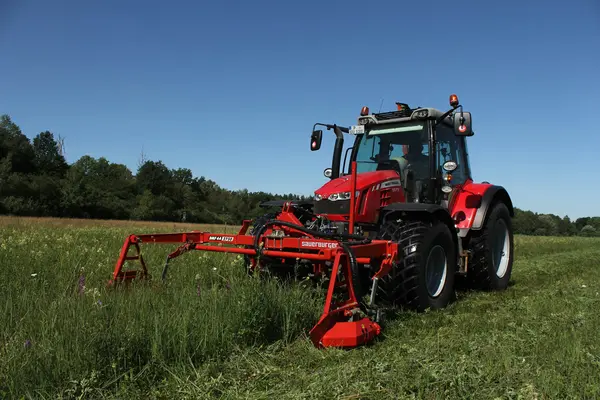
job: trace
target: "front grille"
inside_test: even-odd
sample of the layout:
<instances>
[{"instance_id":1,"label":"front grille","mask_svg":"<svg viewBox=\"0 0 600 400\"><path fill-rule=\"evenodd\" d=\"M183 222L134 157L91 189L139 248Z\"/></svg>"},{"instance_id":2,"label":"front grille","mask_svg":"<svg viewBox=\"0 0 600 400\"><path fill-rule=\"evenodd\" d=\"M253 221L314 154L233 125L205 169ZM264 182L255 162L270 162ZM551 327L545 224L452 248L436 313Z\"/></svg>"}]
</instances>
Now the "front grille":
<instances>
[{"instance_id":1,"label":"front grille","mask_svg":"<svg viewBox=\"0 0 600 400\"><path fill-rule=\"evenodd\" d=\"M319 201L315 201L314 206L314 214L349 214L350 206L350 200L343 200L333 201L325 199Z\"/></svg>"}]
</instances>

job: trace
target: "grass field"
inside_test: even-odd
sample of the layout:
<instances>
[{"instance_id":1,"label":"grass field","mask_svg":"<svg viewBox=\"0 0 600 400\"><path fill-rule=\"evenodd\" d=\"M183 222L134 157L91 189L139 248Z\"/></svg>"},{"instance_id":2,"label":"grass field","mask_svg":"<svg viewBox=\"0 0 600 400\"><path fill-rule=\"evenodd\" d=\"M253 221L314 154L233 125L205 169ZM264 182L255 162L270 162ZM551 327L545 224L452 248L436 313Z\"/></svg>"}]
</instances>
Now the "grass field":
<instances>
[{"instance_id":1,"label":"grass field","mask_svg":"<svg viewBox=\"0 0 600 400\"><path fill-rule=\"evenodd\" d=\"M315 349L305 335L322 311L323 293L298 286L289 288L247 277L237 256L191 252L173 261L166 286L156 278L151 284L116 293L105 289L126 234L206 228L192 225L9 218L0 218L0 398L142 398L379 399L414 398L437 399L459 398L478 399L577 399L600 398L600 240L584 238L517 237L512 287L501 293L459 292L459 299L446 310L421 314L401 313L386 323L382 336L373 345L349 351ZM174 246L149 245L143 248L154 276L160 276L164 257ZM218 230L235 231L235 226Z\"/></svg>"}]
</instances>

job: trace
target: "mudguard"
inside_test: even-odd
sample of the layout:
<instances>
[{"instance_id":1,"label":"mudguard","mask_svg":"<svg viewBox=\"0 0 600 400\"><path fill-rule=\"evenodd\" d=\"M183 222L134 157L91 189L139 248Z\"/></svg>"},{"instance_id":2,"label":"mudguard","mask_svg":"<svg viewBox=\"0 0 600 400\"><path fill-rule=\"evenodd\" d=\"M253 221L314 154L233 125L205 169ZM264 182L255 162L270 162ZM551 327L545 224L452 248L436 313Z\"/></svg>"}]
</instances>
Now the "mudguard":
<instances>
[{"instance_id":1,"label":"mudguard","mask_svg":"<svg viewBox=\"0 0 600 400\"><path fill-rule=\"evenodd\" d=\"M447 212L444 208L437 204L421 203L393 203L382 208L381 211L386 213L389 211L396 211L417 212L421 212L434 213L438 211Z\"/></svg>"},{"instance_id":2,"label":"mudguard","mask_svg":"<svg viewBox=\"0 0 600 400\"><path fill-rule=\"evenodd\" d=\"M384 223L388 214L398 212L404 212L409 214L424 213L433 215L438 219L446 224L449 228L456 246L458 245L457 238L455 234L456 230L455 224L447 210L439 204L420 203L394 203L381 208L379 222L380 225Z\"/></svg>"},{"instance_id":3,"label":"mudguard","mask_svg":"<svg viewBox=\"0 0 600 400\"><path fill-rule=\"evenodd\" d=\"M454 220L462 212L464 216L457 225L461 237L465 236L469 230L478 230L482 229L487 214L492 203L497 200L503 201L507 206L512 218L514 215L514 210L511 198L506 190L502 186L494 185L487 183L468 183L454 194L450 204L451 214Z\"/></svg>"},{"instance_id":4,"label":"mudguard","mask_svg":"<svg viewBox=\"0 0 600 400\"><path fill-rule=\"evenodd\" d=\"M453 220L447 210L440 205L436 204L422 203L394 203L382 208L380 213L385 220L385 215L391 212L401 212L414 213L423 212L435 215L439 219L449 225L452 232L455 229Z\"/></svg>"},{"instance_id":5,"label":"mudguard","mask_svg":"<svg viewBox=\"0 0 600 400\"><path fill-rule=\"evenodd\" d=\"M514 210L511 198L506 190L501 186L493 185L488 187L482 197L481 204L476 213L472 223L471 229L476 230L482 229L486 216L491 205L496 200L500 200L504 202L508 209L510 216L514 218Z\"/></svg>"}]
</instances>

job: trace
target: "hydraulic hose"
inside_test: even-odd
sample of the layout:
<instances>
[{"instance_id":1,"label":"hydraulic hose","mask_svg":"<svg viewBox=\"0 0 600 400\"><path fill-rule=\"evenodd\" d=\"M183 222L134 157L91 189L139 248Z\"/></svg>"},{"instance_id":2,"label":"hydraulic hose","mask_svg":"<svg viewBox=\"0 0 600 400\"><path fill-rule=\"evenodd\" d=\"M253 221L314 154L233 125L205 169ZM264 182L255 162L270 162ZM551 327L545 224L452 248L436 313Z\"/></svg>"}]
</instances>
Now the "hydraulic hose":
<instances>
[{"instance_id":1,"label":"hydraulic hose","mask_svg":"<svg viewBox=\"0 0 600 400\"><path fill-rule=\"evenodd\" d=\"M307 234L325 239L337 240L341 241L344 239L355 239L357 242L345 242L351 245L360 244L367 244L371 242L371 240L355 234L337 233L326 233L308 229L303 226L280 220L273 219L264 223L254 235L254 247L257 252L259 252L258 244L259 238L267 227L269 225L275 225L286 226L303 232Z\"/></svg>"},{"instance_id":2,"label":"hydraulic hose","mask_svg":"<svg viewBox=\"0 0 600 400\"><path fill-rule=\"evenodd\" d=\"M358 268L358 263L354 253L350 245L367 244L371 242L371 240L355 234L338 233L336 234L327 233L311 230L302 226L285 221L275 219L271 219L262 225L255 234L254 241L254 248L258 255L262 254L262 249L260 249L258 244L260 236L266 229L268 225L278 225L285 226L296 229L313 236L327 239L338 240L341 246L348 255L352 274L352 280L356 291L356 295L359 299L364 293L364 289L361 283ZM355 241L343 240L344 239L355 239Z\"/></svg>"},{"instance_id":3,"label":"hydraulic hose","mask_svg":"<svg viewBox=\"0 0 600 400\"><path fill-rule=\"evenodd\" d=\"M340 242L341 246L348 255L349 260L351 268L352 277L352 281L355 291L355 295L359 300L364 295L365 291L360 278L357 261L354 252L350 246L347 242Z\"/></svg>"}]
</instances>

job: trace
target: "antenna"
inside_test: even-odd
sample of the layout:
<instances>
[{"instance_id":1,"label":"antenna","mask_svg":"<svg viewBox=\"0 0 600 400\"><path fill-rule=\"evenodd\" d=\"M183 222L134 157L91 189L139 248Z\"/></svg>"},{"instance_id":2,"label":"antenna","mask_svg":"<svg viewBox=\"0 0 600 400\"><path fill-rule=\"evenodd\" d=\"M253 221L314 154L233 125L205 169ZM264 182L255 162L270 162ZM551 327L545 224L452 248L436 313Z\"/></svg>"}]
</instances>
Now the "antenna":
<instances>
[{"instance_id":1,"label":"antenna","mask_svg":"<svg viewBox=\"0 0 600 400\"><path fill-rule=\"evenodd\" d=\"M382 98L381 101L378 113L382 112L381 111L382 106L383 104L384 98Z\"/></svg>"},{"instance_id":2,"label":"antenna","mask_svg":"<svg viewBox=\"0 0 600 400\"><path fill-rule=\"evenodd\" d=\"M138 160L138 169L143 165L145 164L147 160L146 155L144 152L144 146L142 145L140 156L140 157Z\"/></svg>"},{"instance_id":3,"label":"antenna","mask_svg":"<svg viewBox=\"0 0 600 400\"><path fill-rule=\"evenodd\" d=\"M57 146L59 154L64 158L66 159L66 155L64 143L65 138L61 137L61 136L59 133L56 143L57 141Z\"/></svg>"}]
</instances>

